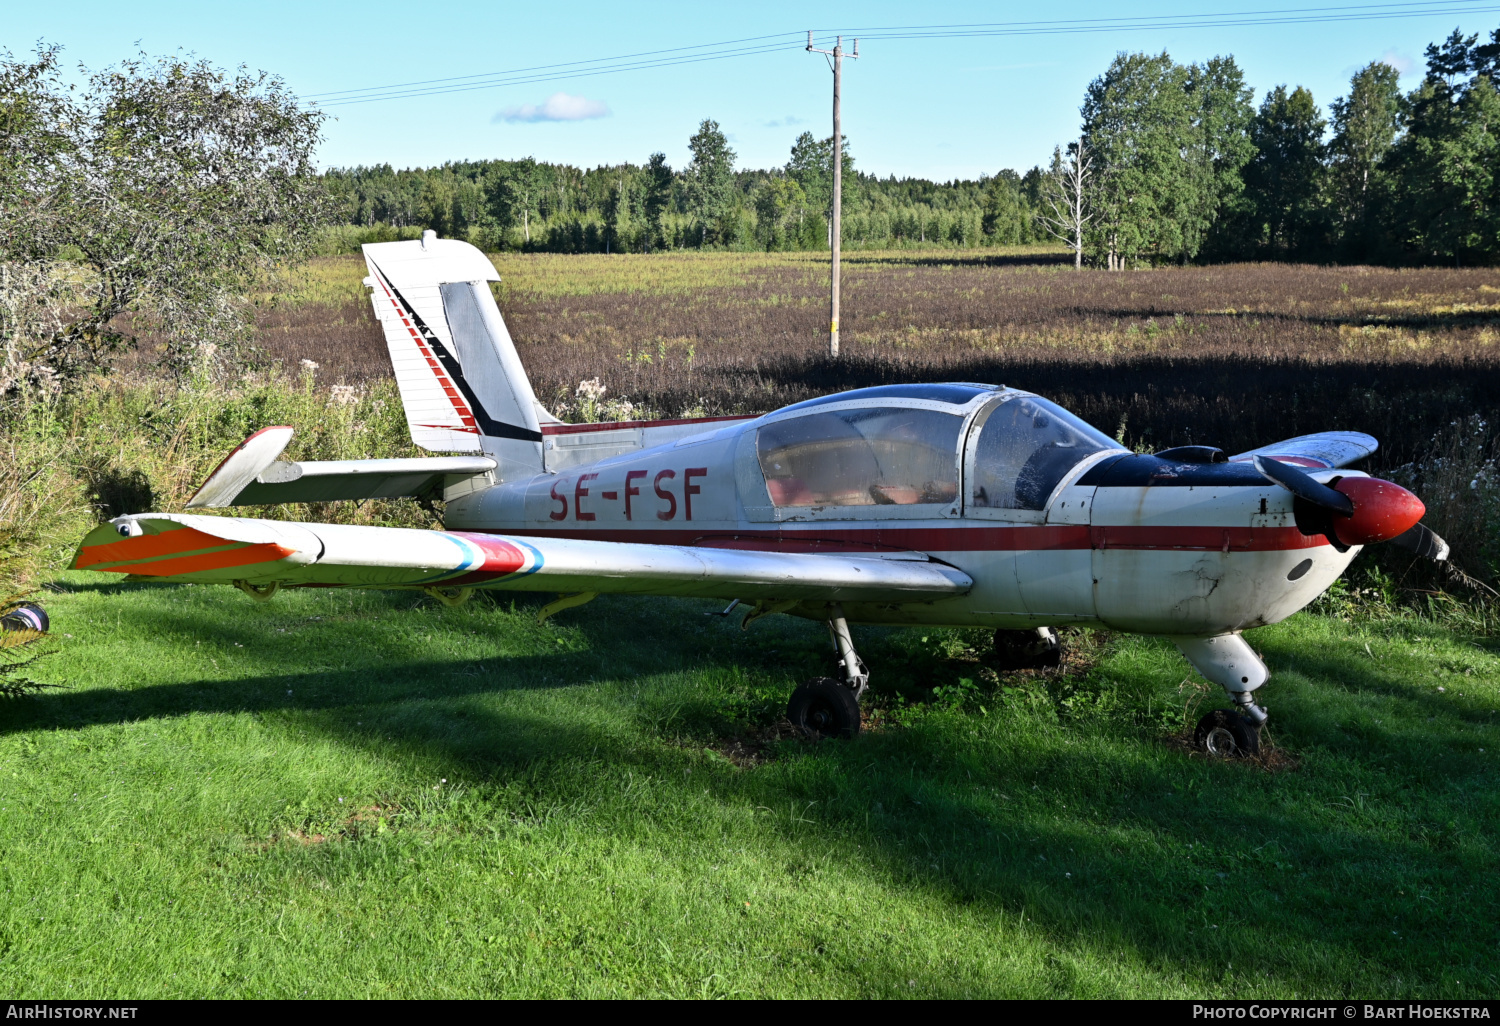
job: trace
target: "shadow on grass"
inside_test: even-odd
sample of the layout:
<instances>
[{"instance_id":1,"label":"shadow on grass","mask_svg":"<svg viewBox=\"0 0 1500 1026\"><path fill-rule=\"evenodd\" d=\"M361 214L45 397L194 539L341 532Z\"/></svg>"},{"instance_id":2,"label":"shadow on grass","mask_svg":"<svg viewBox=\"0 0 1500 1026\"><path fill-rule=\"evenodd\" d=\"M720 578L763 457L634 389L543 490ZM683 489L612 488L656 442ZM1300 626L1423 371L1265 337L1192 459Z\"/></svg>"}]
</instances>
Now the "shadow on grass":
<instances>
[{"instance_id":1,"label":"shadow on grass","mask_svg":"<svg viewBox=\"0 0 1500 1026\"><path fill-rule=\"evenodd\" d=\"M1076 305L1069 308L1069 313L1078 316L1126 320L1138 318L1170 318L1178 316L1207 321L1226 321L1245 320L1307 324L1336 329L1340 327L1435 328L1479 328L1500 323L1500 313L1482 310L1406 314L1356 313L1345 316L1312 315L1277 311L1231 312L1177 308L1152 302L1132 307L1096 307Z\"/></svg>"},{"instance_id":2,"label":"shadow on grass","mask_svg":"<svg viewBox=\"0 0 1500 1026\"><path fill-rule=\"evenodd\" d=\"M204 712L282 713L302 729L380 754L407 757L488 788L521 782L535 808L572 810L573 829L611 830L605 807L618 809L629 773L654 781L641 814L668 822L705 796L722 806L768 811L756 821L815 862L834 850L893 889L920 891L1045 937L1060 948L1110 960L1123 952L1168 977L1239 993L1311 995L1485 993L1494 989L1490 955L1498 938L1492 810L1474 808L1468 789L1493 785L1472 760L1451 759L1449 786L1424 791L1403 754L1402 729L1341 743L1314 715L1299 723L1296 702L1288 724L1311 751L1301 772L1272 775L1177 754L1125 718L1060 722L1052 705L1017 702L981 715L933 712L850 743L785 743L776 764L736 770L695 747L722 696L700 684L730 672L766 673L789 647L819 634L815 623L776 628L765 643L701 616L697 603L606 599L577 612L561 632L560 650L433 659L438 643L413 636L423 624L471 637L497 610L425 611L409 595L374 599L369 608L272 646L270 613L227 616L217 598L198 592L192 602L120 609L129 627L144 632L251 645L264 669L229 680L47 694L11 707L0 720L0 732L71 729ZM1272 648L1273 662L1288 662L1318 686L1426 702L1427 696L1386 669ZM685 715L589 716L555 699L599 692L602 702L688 705ZM696 676L701 687L660 682L674 674ZM1071 987L1067 967L1056 967L1059 993ZM308 668L311 651L335 668Z\"/></svg>"}]
</instances>

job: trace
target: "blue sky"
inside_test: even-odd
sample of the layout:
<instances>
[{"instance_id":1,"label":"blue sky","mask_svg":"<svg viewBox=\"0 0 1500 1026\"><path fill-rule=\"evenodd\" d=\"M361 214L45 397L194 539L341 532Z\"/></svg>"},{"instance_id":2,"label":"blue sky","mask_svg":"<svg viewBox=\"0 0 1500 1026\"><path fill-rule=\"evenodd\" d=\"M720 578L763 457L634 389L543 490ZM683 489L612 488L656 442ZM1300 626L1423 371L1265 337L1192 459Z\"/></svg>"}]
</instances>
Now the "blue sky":
<instances>
[{"instance_id":1,"label":"blue sky","mask_svg":"<svg viewBox=\"0 0 1500 1026\"><path fill-rule=\"evenodd\" d=\"M70 63L105 66L137 51L164 53L186 50L225 66L247 65L278 73L300 94L449 77L777 33L878 26L1140 16L1307 7L1341 0L1216 0L1206 4L1060 1L1046 6L1013 3L769 2L753 5L686 3L500 3L441 5L402 3L183 3L82 1L54 8L46 4L12 5L4 19L0 42L18 55L40 40L61 44ZM1382 57L1404 70L1404 87L1419 80L1424 46L1455 28L1487 33L1500 23L1493 2L1488 13L1447 14L1353 23L1138 31L1079 35L866 41L844 72L844 125L861 170L948 180L1040 163L1076 129L1083 90L1119 50L1166 50L1181 62L1233 52L1259 96L1278 83L1307 85L1322 106L1344 91L1353 70ZM660 148L676 167L686 162L686 140L703 117L718 119L738 152L740 167L784 164L791 142L801 130L830 134L830 76L822 58L792 47L784 52L594 77L578 77L479 91L333 108L320 158L325 166L386 162L405 167L458 159L534 157L589 166L644 158Z\"/></svg>"}]
</instances>

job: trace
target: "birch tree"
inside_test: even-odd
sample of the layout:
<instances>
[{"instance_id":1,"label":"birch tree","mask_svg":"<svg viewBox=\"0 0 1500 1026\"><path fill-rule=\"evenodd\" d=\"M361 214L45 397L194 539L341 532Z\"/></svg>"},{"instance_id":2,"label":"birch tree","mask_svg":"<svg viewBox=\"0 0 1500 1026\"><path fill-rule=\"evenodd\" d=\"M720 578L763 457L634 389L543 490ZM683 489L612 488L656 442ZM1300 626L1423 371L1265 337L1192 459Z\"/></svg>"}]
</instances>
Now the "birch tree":
<instances>
[{"instance_id":1,"label":"birch tree","mask_svg":"<svg viewBox=\"0 0 1500 1026\"><path fill-rule=\"evenodd\" d=\"M1061 147L1055 148L1050 170L1043 181L1042 197L1043 203L1038 219L1044 230L1067 244L1073 251L1075 269L1081 269L1085 234L1095 215L1089 207L1091 191L1095 185L1093 159L1084 138L1067 145L1066 156Z\"/></svg>"},{"instance_id":2,"label":"birch tree","mask_svg":"<svg viewBox=\"0 0 1500 1026\"><path fill-rule=\"evenodd\" d=\"M1184 240L1184 227L1195 207L1197 170L1186 157L1193 140L1196 106L1187 89L1190 70L1173 62L1168 54L1119 54L1105 73L1089 84L1081 111L1084 124L1083 136L1097 168L1092 245L1112 271L1140 260L1153 261L1180 253Z\"/></svg>"}]
</instances>

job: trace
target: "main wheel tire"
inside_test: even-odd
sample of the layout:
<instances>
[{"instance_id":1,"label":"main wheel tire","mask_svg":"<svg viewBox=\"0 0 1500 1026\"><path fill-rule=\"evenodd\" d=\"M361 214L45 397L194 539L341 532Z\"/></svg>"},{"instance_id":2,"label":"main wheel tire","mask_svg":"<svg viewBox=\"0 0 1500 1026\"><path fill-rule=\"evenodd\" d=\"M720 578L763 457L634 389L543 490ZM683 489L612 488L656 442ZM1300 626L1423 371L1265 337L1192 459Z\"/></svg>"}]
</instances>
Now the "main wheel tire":
<instances>
[{"instance_id":1,"label":"main wheel tire","mask_svg":"<svg viewBox=\"0 0 1500 1026\"><path fill-rule=\"evenodd\" d=\"M5 613L0 619L0 630L30 630L45 633L49 630L50 620L44 609L35 603L23 603Z\"/></svg>"},{"instance_id":2,"label":"main wheel tire","mask_svg":"<svg viewBox=\"0 0 1500 1026\"><path fill-rule=\"evenodd\" d=\"M994 655L999 669L1006 670L1039 669L1059 667L1061 660L1061 643L1056 631L1050 628L1038 630L1015 630L997 629L994 634Z\"/></svg>"},{"instance_id":3,"label":"main wheel tire","mask_svg":"<svg viewBox=\"0 0 1500 1026\"><path fill-rule=\"evenodd\" d=\"M1239 714L1229 710L1218 709L1212 711L1201 718L1195 730L1194 738L1196 746L1206 754L1220 758L1244 758L1258 754L1260 746L1260 735L1258 730Z\"/></svg>"},{"instance_id":4,"label":"main wheel tire","mask_svg":"<svg viewBox=\"0 0 1500 1026\"><path fill-rule=\"evenodd\" d=\"M797 687L789 701L787 715L792 724L808 737L816 740L829 737L852 738L860 731L860 709L853 691L841 682L832 678L816 678Z\"/></svg>"}]
</instances>

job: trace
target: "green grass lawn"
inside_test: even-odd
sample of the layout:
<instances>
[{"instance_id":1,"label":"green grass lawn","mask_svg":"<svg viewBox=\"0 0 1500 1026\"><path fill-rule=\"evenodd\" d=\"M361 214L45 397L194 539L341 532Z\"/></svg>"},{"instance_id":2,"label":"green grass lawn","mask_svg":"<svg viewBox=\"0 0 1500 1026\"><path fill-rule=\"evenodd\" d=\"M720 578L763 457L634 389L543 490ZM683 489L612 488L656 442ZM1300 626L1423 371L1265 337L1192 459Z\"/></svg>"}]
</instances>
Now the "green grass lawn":
<instances>
[{"instance_id":1,"label":"green grass lawn","mask_svg":"<svg viewBox=\"0 0 1500 1026\"><path fill-rule=\"evenodd\" d=\"M35 674L70 688L0 705L0 989L12 997L636 995L1095 996L1494 996L1500 926L1500 740L1496 649L1411 617L1352 624L1309 614L1249 635L1275 671L1265 693L1280 765L1213 764L1180 744L1187 664L1156 639L1079 637L1093 658L1072 676L1014 675L998 686L963 654L960 632L856 631L875 678L880 723L852 743L766 740L794 681L828 666L823 626L776 616L743 632L701 602L604 598L538 626L538 597L446 608L406 594L297 591L258 605L232 589L113 584L73 573L47 601L60 647Z\"/></svg>"}]
</instances>

